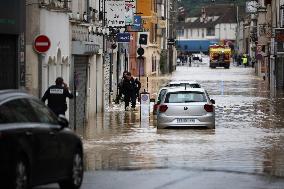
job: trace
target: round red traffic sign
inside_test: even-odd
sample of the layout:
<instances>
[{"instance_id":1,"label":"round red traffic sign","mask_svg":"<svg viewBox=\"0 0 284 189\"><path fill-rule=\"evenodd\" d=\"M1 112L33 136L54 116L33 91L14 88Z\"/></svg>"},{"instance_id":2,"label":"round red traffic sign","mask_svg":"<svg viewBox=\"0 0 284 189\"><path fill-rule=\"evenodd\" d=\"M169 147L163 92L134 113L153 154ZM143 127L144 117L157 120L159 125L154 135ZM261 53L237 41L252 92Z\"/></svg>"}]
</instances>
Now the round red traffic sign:
<instances>
[{"instance_id":1,"label":"round red traffic sign","mask_svg":"<svg viewBox=\"0 0 284 189\"><path fill-rule=\"evenodd\" d=\"M51 45L50 41L48 37L44 35L40 35L36 37L34 43L34 47L35 51L37 51L39 53L44 53L48 51Z\"/></svg>"}]
</instances>

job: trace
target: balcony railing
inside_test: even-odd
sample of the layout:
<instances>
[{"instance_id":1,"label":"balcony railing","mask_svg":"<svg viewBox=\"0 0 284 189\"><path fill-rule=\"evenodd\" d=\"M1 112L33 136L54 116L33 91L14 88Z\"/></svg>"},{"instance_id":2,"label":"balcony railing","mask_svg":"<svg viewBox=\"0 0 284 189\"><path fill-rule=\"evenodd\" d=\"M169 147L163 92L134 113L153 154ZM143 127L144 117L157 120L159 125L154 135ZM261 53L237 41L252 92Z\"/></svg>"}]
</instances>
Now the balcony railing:
<instances>
[{"instance_id":1,"label":"balcony railing","mask_svg":"<svg viewBox=\"0 0 284 189\"><path fill-rule=\"evenodd\" d=\"M70 11L71 4L71 0L39 0L40 6L43 8L51 9L52 10L56 10L61 11L59 10L66 11Z\"/></svg>"}]
</instances>

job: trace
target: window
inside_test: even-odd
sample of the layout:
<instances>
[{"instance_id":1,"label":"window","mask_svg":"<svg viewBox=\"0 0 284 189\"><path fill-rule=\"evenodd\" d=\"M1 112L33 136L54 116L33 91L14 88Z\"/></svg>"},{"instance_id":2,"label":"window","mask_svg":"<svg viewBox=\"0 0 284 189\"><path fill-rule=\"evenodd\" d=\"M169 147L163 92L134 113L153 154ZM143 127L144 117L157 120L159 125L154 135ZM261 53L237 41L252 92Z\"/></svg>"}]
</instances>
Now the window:
<instances>
[{"instance_id":1,"label":"window","mask_svg":"<svg viewBox=\"0 0 284 189\"><path fill-rule=\"evenodd\" d=\"M158 100L156 100L160 102L163 98L166 93L167 90L166 89L162 89L160 92L159 97L158 95Z\"/></svg>"},{"instance_id":2,"label":"window","mask_svg":"<svg viewBox=\"0 0 284 189\"><path fill-rule=\"evenodd\" d=\"M157 62L156 57L152 56L152 72L155 72L156 70L156 60Z\"/></svg>"},{"instance_id":3,"label":"window","mask_svg":"<svg viewBox=\"0 0 284 189\"><path fill-rule=\"evenodd\" d=\"M207 28L207 36L215 36L215 28Z\"/></svg>"},{"instance_id":4,"label":"window","mask_svg":"<svg viewBox=\"0 0 284 189\"><path fill-rule=\"evenodd\" d=\"M0 123L20 123L37 122L37 118L34 113L34 112L27 99L16 99L3 104L3 105L0 106Z\"/></svg>"},{"instance_id":5,"label":"window","mask_svg":"<svg viewBox=\"0 0 284 189\"><path fill-rule=\"evenodd\" d=\"M184 30L177 30L177 33L178 37L183 37L184 35Z\"/></svg>"},{"instance_id":6,"label":"window","mask_svg":"<svg viewBox=\"0 0 284 189\"><path fill-rule=\"evenodd\" d=\"M30 103L35 112L37 119L40 123L54 124L58 124L56 116L44 105L39 102L35 101L37 100L29 99Z\"/></svg>"},{"instance_id":7,"label":"window","mask_svg":"<svg viewBox=\"0 0 284 189\"><path fill-rule=\"evenodd\" d=\"M204 93L203 92L193 91L182 91L180 92L175 92L169 93L167 94L165 99L165 103L182 103L199 102L207 102L207 100Z\"/></svg>"}]
</instances>

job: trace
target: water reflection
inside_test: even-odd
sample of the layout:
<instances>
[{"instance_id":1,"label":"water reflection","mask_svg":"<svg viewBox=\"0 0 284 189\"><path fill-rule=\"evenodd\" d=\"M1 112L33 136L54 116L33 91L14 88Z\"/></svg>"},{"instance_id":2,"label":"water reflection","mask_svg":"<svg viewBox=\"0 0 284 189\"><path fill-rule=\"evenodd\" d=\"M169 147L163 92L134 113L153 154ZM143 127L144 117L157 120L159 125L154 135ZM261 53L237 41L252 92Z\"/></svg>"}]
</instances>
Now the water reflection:
<instances>
[{"instance_id":1,"label":"water reflection","mask_svg":"<svg viewBox=\"0 0 284 189\"><path fill-rule=\"evenodd\" d=\"M284 98L282 91L272 96L262 80L252 75L253 69L233 68L229 70L218 69L214 70L200 67L186 70L179 70L171 77L199 81L203 87L207 89L211 97L216 100L216 130L181 129L173 130L157 130L152 116L148 124L140 124L139 111L131 112L125 112L118 108L107 113L98 115L89 121L86 128L80 131L84 141L86 170L105 170L159 168L164 167L219 170L266 174L278 176L284 176L284 125ZM157 78L148 87L154 92L166 79L161 77L160 82Z\"/></svg>"}]
</instances>

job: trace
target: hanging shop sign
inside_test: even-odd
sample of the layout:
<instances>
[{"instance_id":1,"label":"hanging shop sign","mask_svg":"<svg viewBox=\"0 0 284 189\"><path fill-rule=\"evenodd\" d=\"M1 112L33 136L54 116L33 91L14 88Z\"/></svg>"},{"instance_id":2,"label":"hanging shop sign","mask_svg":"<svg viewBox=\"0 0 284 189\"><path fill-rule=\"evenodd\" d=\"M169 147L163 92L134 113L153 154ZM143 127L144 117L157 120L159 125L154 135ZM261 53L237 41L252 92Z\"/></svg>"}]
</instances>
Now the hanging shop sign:
<instances>
[{"instance_id":1,"label":"hanging shop sign","mask_svg":"<svg viewBox=\"0 0 284 189\"><path fill-rule=\"evenodd\" d=\"M106 10L107 26L110 27L125 27L126 23L125 22L125 14L123 14L125 11L125 1L106 1Z\"/></svg>"}]
</instances>

